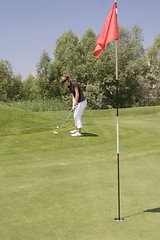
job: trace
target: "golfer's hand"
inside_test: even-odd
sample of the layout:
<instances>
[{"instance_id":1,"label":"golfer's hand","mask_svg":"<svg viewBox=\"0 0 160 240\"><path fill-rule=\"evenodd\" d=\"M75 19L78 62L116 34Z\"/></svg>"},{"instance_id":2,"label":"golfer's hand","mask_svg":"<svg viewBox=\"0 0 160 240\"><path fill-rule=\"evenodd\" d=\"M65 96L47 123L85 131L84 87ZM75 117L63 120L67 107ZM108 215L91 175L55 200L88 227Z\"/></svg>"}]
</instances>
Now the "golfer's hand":
<instances>
[{"instance_id":1,"label":"golfer's hand","mask_svg":"<svg viewBox=\"0 0 160 240\"><path fill-rule=\"evenodd\" d=\"M74 104L72 107L72 111L74 111L76 109L77 105L78 104Z\"/></svg>"},{"instance_id":2,"label":"golfer's hand","mask_svg":"<svg viewBox=\"0 0 160 240\"><path fill-rule=\"evenodd\" d=\"M75 106L72 107L72 112L74 112L75 108Z\"/></svg>"}]
</instances>

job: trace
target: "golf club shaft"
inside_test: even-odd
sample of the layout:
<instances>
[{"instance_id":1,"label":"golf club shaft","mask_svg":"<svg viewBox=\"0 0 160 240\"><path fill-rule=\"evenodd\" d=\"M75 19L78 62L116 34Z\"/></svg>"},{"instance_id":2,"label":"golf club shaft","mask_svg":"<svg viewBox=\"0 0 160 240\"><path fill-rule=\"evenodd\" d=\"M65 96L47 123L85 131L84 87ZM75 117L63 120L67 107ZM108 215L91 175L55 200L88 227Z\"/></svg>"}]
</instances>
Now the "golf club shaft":
<instances>
[{"instance_id":1,"label":"golf club shaft","mask_svg":"<svg viewBox=\"0 0 160 240\"><path fill-rule=\"evenodd\" d=\"M68 115L64 121L59 128L59 129L62 128L62 127L66 122L70 116L72 112L72 109L71 109Z\"/></svg>"}]
</instances>

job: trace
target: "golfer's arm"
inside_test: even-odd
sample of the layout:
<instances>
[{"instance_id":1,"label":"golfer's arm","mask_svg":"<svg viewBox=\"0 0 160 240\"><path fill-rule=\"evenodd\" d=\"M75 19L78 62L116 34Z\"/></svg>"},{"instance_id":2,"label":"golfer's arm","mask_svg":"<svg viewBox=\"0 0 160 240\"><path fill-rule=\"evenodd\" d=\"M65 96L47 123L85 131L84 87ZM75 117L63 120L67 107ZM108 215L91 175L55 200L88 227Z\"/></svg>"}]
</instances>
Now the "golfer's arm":
<instances>
[{"instance_id":1,"label":"golfer's arm","mask_svg":"<svg viewBox=\"0 0 160 240\"><path fill-rule=\"evenodd\" d=\"M74 105L78 104L79 96L79 91L77 86L75 89L75 96L74 101Z\"/></svg>"},{"instance_id":2,"label":"golfer's arm","mask_svg":"<svg viewBox=\"0 0 160 240\"><path fill-rule=\"evenodd\" d=\"M75 98L73 94L72 95L72 105L73 107L78 104L79 97L79 93L78 88L79 87L75 88Z\"/></svg>"}]
</instances>

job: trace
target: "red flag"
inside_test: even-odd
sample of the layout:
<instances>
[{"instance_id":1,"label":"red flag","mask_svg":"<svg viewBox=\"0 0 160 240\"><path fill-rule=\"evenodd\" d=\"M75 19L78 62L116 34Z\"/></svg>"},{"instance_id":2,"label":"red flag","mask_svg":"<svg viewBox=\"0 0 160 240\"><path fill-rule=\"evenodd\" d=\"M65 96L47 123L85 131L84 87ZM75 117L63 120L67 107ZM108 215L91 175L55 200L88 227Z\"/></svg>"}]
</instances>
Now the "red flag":
<instances>
[{"instance_id":1,"label":"red flag","mask_svg":"<svg viewBox=\"0 0 160 240\"><path fill-rule=\"evenodd\" d=\"M94 51L94 55L97 59L99 57L107 44L113 40L118 40L119 38L118 24L117 17L117 2L114 2L114 4L107 17L101 33L96 43L96 47Z\"/></svg>"}]
</instances>

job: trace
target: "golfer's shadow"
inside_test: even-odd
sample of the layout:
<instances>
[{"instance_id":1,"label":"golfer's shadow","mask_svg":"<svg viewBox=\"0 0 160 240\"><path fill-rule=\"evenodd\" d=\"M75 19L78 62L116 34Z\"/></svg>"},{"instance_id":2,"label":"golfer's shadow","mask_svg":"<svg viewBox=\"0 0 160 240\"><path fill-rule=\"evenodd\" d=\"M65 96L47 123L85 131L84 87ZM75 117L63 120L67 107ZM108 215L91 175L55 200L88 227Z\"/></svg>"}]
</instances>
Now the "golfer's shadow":
<instances>
[{"instance_id":1,"label":"golfer's shadow","mask_svg":"<svg viewBox=\"0 0 160 240\"><path fill-rule=\"evenodd\" d=\"M93 133L83 132L82 135L82 137L98 137L98 135Z\"/></svg>"}]
</instances>

